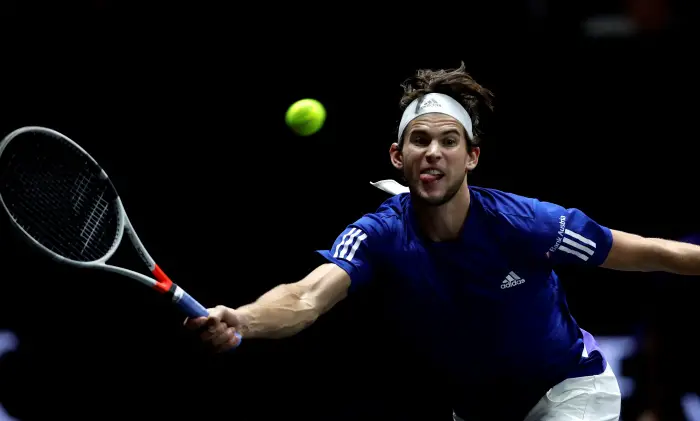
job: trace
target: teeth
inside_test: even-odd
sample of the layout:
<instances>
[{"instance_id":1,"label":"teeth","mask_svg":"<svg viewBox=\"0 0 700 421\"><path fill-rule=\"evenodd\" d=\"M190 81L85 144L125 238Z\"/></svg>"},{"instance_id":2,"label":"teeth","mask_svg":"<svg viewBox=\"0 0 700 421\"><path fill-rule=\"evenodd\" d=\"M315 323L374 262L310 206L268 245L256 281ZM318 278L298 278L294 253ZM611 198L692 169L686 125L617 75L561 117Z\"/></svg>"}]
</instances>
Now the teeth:
<instances>
[{"instance_id":1,"label":"teeth","mask_svg":"<svg viewBox=\"0 0 700 421\"><path fill-rule=\"evenodd\" d=\"M442 175L442 172L436 169L431 169L427 170L424 170L423 173L425 174L438 175Z\"/></svg>"}]
</instances>

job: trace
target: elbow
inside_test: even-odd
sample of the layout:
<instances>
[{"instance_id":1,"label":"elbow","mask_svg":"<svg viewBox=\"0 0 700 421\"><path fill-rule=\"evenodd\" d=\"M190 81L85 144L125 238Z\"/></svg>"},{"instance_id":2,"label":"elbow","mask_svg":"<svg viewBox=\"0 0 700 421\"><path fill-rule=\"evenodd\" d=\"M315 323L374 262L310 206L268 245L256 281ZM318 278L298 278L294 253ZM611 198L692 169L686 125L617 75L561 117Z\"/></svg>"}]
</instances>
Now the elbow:
<instances>
[{"instance_id":1,"label":"elbow","mask_svg":"<svg viewBox=\"0 0 700 421\"><path fill-rule=\"evenodd\" d=\"M672 242L666 240L653 238L645 238L634 247L626 248L624 253L617 253L609 259L611 261L605 265L614 269L643 272L665 272L679 274L697 274L700 270L699 260L696 252L687 249L678 243Z\"/></svg>"},{"instance_id":2,"label":"elbow","mask_svg":"<svg viewBox=\"0 0 700 421\"><path fill-rule=\"evenodd\" d=\"M683 254L669 243L663 240L659 241L655 239L650 239L652 245L648 248L650 249L644 261L646 272L659 271L672 272L677 271L684 259Z\"/></svg>"},{"instance_id":3,"label":"elbow","mask_svg":"<svg viewBox=\"0 0 700 421\"><path fill-rule=\"evenodd\" d=\"M283 300L286 304L284 311L291 313L291 318L295 320L293 329L290 325L290 333L296 333L312 325L324 313L321 305L310 290L303 285L295 284L287 284L282 286L286 292L284 294L287 298Z\"/></svg>"},{"instance_id":4,"label":"elbow","mask_svg":"<svg viewBox=\"0 0 700 421\"><path fill-rule=\"evenodd\" d=\"M314 320L327 312L347 296L347 290L341 290L334 294L330 294L325 290L320 290L310 289L301 294L298 298L299 306L309 313L310 317L312 316Z\"/></svg>"},{"instance_id":5,"label":"elbow","mask_svg":"<svg viewBox=\"0 0 700 421\"><path fill-rule=\"evenodd\" d=\"M350 283L350 279L346 272L334 265L323 265L311 274L305 279L296 285L299 290L299 300L310 310L317 313L317 317L327 312L339 302L346 298L348 294Z\"/></svg>"},{"instance_id":6,"label":"elbow","mask_svg":"<svg viewBox=\"0 0 700 421\"><path fill-rule=\"evenodd\" d=\"M653 266L652 270L659 271L682 275L696 275L700 274L700 250L697 246L678 242L663 240L655 240L656 248L652 258L650 255L649 262Z\"/></svg>"},{"instance_id":7,"label":"elbow","mask_svg":"<svg viewBox=\"0 0 700 421\"><path fill-rule=\"evenodd\" d=\"M307 326L315 322L323 313L320 303L315 300L314 297L309 294L304 293L296 297L297 303L297 310L305 315L304 319L307 320Z\"/></svg>"}]
</instances>

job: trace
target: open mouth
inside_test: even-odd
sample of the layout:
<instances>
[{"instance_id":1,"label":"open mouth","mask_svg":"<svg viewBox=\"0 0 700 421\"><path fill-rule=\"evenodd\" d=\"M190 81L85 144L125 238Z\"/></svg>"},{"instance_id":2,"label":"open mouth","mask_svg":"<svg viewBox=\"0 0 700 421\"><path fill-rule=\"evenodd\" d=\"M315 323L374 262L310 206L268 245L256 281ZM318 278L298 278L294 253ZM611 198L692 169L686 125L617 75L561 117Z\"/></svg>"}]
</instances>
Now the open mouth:
<instances>
[{"instance_id":1,"label":"open mouth","mask_svg":"<svg viewBox=\"0 0 700 421\"><path fill-rule=\"evenodd\" d=\"M420 176L420 180L425 183L430 183L435 182L439 180L444 177L444 173L442 171L435 169L426 169L421 171Z\"/></svg>"}]
</instances>

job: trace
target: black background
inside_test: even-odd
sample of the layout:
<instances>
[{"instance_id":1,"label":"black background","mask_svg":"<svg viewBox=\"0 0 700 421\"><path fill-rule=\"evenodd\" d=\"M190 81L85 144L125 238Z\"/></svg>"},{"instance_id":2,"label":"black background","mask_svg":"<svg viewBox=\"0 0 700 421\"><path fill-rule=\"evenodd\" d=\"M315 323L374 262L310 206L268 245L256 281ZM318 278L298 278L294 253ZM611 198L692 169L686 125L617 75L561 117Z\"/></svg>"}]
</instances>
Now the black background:
<instances>
[{"instance_id":1,"label":"black background","mask_svg":"<svg viewBox=\"0 0 700 421\"><path fill-rule=\"evenodd\" d=\"M146 8L101 2L63 6L6 4L1 80L2 134L27 124L56 128L86 148L109 173L143 242L164 271L205 306L245 304L279 283L297 281L318 263L312 251L329 247L345 226L376 207L387 197L368 182L395 176L387 156L399 116L400 83L418 68L457 67L463 60L474 77L496 94L496 112L489 124L479 165L469 182L582 209L603 225L644 235L674 238L698 230L696 201L698 85L691 33L682 25L667 34L624 40L590 40L578 30L588 11L551 7L548 19L534 19L523 3L497 2L450 13L422 8L389 8L385 19L377 10L346 4L306 10L240 5L234 9L206 10L202 6ZM241 419L365 417L399 418L426 412L442 396L438 385L384 329L373 297L352 297L298 337L276 341L248 341L232 355L211 357L181 328L182 316L140 285L120 276L60 267L28 252L4 222L0 231L3 250L0 298L0 327L16 332L22 346L0 363L0 400L10 413L21 419L86 419L166 417L177 419ZM652 275L615 273L601 269L561 268L573 313L583 327L600 336L632 333L662 301L676 306L675 297L694 293L690 278L657 285ZM308 138L295 137L284 125L284 111L295 99L316 98L326 105L329 117L321 133ZM122 262L138 265L138 259L127 254Z\"/></svg>"}]
</instances>

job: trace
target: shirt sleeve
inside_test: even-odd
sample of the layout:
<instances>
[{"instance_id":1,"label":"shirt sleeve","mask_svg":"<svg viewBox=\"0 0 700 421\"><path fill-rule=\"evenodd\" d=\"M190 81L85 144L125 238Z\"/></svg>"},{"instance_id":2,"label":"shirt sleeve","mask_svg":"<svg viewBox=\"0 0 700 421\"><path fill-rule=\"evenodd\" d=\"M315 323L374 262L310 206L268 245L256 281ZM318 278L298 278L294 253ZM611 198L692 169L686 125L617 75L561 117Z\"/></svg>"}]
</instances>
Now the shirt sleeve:
<instances>
[{"instance_id":1,"label":"shirt sleeve","mask_svg":"<svg viewBox=\"0 0 700 421\"><path fill-rule=\"evenodd\" d=\"M567 208L551 203L536 200L534 207L535 214L528 232L530 243L538 255L543 255L549 259L552 264L584 264L594 266L599 266L605 261L612 246L612 234L610 229L597 223L582 211L575 208Z\"/></svg>"},{"instance_id":2,"label":"shirt sleeve","mask_svg":"<svg viewBox=\"0 0 700 421\"><path fill-rule=\"evenodd\" d=\"M347 227L338 236L330 249L326 250L317 250L318 253L330 262L336 264L348 273L351 279L351 290L370 282L374 275L377 263L385 251L389 232L389 225L382 217L372 214L366 215Z\"/></svg>"}]
</instances>

